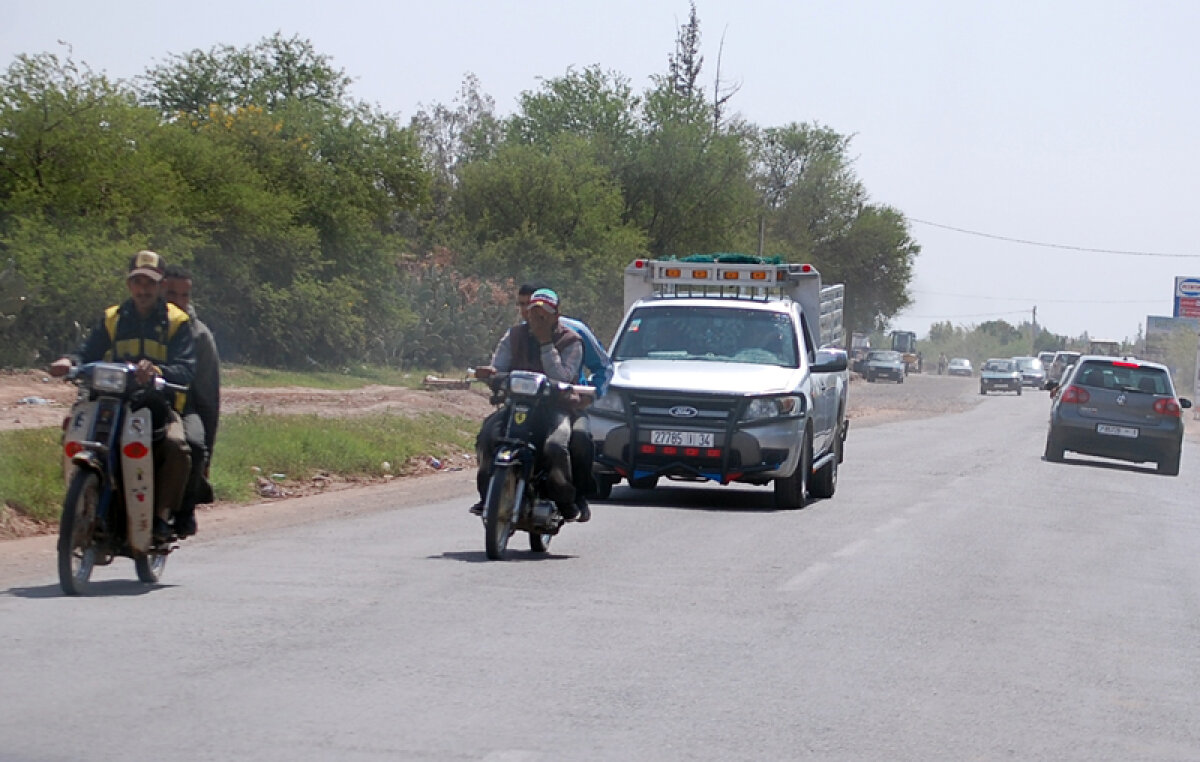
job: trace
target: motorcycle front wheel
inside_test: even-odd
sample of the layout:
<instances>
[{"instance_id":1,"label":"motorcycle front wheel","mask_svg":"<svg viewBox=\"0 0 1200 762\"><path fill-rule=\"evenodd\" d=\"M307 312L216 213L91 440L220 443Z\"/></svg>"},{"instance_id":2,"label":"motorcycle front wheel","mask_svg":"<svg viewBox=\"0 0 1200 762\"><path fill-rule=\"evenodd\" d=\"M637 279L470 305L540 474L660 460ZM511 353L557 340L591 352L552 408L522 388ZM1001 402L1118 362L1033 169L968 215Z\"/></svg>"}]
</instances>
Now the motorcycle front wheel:
<instances>
[{"instance_id":1,"label":"motorcycle front wheel","mask_svg":"<svg viewBox=\"0 0 1200 762\"><path fill-rule=\"evenodd\" d=\"M61 588L66 595L79 595L87 592L98 553L95 536L95 527L100 495L101 481L99 474L87 469L80 469L73 476L64 501L57 550L58 571Z\"/></svg>"},{"instance_id":2,"label":"motorcycle front wheel","mask_svg":"<svg viewBox=\"0 0 1200 762\"><path fill-rule=\"evenodd\" d=\"M548 551L553 535L548 533L530 532L530 547L533 552L544 553Z\"/></svg>"},{"instance_id":3,"label":"motorcycle front wheel","mask_svg":"<svg viewBox=\"0 0 1200 762\"><path fill-rule=\"evenodd\" d=\"M136 572L139 580L144 583L151 584L158 583L165 568L168 553L151 551L145 555L134 559Z\"/></svg>"},{"instance_id":4,"label":"motorcycle front wheel","mask_svg":"<svg viewBox=\"0 0 1200 762\"><path fill-rule=\"evenodd\" d=\"M503 560L516 516L516 499L520 477L516 468L498 468L492 473L484 511L485 543L486 555L489 560Z\"/></svg>"}]
</instances>

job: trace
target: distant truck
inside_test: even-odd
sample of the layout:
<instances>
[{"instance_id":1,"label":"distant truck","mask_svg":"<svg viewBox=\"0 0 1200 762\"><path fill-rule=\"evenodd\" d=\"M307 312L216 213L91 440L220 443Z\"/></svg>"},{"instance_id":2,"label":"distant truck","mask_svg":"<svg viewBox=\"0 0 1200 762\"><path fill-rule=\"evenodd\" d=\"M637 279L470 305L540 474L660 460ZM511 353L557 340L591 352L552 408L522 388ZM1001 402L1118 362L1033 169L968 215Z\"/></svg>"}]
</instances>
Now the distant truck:
<instances>
[{"instance_id":1,"label":"distant truck","mask_svg":"<svg viewBox=\"0 0 1200 762\"><path fill-rule=\"evenodd\" d=\"M1089 344L1089 349L1087 355L1121 356L1121 343L1116 341L1091 340Z\"/></svg>"},{"instance_id":2,"label":"distant truck","mask_svg":"<svg viewBox=\"0 0 1200 762\"><path fill-rule=\"evenodd\" d=\"M922 372L921 359L916 348L916 333L909 331L893 331L891 334L892 350L901 353L907 373Z\"/></svg>"},{"instance_id":3,"label":"distant truck","mask_svg":"<svg viewBox=\"0 0 1200 762\"><path fill-rule=\"evenodd\" d=\"M848 362L842 327L843 285L823 287L818 271L810 265L773 263L744 255L715 255L677 260L636 259L624 271L625 314L609 352L616 368L608 392L590 409L589 424L596 445L595 471L602 499L623 478L635 489L653 489L661 479L773 485L775 506L784 510L803 507L808 497L833 497L847 433Z\"/></svg>"}]
</instances>

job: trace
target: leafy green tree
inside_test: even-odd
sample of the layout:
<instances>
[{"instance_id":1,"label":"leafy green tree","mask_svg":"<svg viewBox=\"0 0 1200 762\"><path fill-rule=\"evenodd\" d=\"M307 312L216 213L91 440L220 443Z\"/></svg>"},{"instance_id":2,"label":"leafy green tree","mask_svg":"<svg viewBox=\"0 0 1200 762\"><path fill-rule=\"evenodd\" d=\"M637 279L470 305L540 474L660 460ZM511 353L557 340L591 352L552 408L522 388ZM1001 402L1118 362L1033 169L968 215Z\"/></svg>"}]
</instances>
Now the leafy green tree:
<instances>
[{"instance_id":1,"label":"leafy green tree","mask_svg":"<svg viewBox=\"0 0 1200 762\"><path fill-rule=\"evenodd\" d=\"M712 109L700 99L686 98L676 93L662 80L659 87L646 94L643 131L638 137L631 163L623 175L629 217L646 231L650 250L655 256L745 249L752 245L756 205L754 189L750 181L750 156L744 135L712 126Z\"/></svg>"},{"instance_id":2,"label":"leafy green tree","mask_svg":"<svg viewBox=\"0 0 1200 762\"><path fill-rule=\"evenodd\" d=\"M904 216L891 207L867 205L850 222L849 228L844 234L815 247L812 260L828 282L846 283L845 323L850 326L880 326L911 303L907 288L912 276L913 262L920 249L918 244L910 238Z\"/></svg>"},{"instance_id":3,"label":"leafy green tree","mask_svg":"<svg viewBox=\"0 0 1200 762\"><path fill-rule=\"evenodd\" d=\"M480 90L479 79L473 74L467 73L459 93L451 105L436 104L420 111L410 120L410 127L431 170L430 201L422 218L424 241L431 247L449 240L456 240L459 227L454 211L453 199L458 186L458 170L465 164L485 160L493 155L502 139L503 123L496 115L494 100Z\"/></svg>"},{"instance_id":4,"label":"leafy green tree","mask_svg":"<svg viewBox=\"0 0 1200 762\"><path fill-rule=\"evenodd\" d=\"M225 113L250 104L271 112L287 103L306 102L325 108L336 108L346 103L351 79L341 70L335 68L327 56L317 53L310 42L296 37L284 38L279 32L251 46L240 48L227 45L219 45L207 51L196 50L183 54L170 56L166 62L150 69L142 79L142 97L144 102L156 108L167 118L202 120L210 117L210 107L216 106Z\"/></svg>"},{"instance_id":5,"label":"leafy green tree","mask_svg":"<svg viewBox=\"0 0 1200 762\"><path fill-rule=\"evenodd\" d=\"M428 199L430 178L415 131L401 126L395 118L347 97L349 79L306 41L276 35L248 48L219 47L176 57L147 74L142 100L211 143L212 151L200 151L201 162L185 150L175 158L202 177L232 160L244 167L230 175L241 180L224 190L199 194L196 216L208 222L207 240L193 249L197 271L216 286L209 313L215 327L256 326L252 331L237 331L235 350L255 359L296 356L287 354L297 335L312 337L308 356L321 363L343 363L363 352L369 337L388 335L387 324L404 321L410 310L397 296L397 264L406 248L405 221ZM326 301L318 304L324 287Z\"/></svg>"},{"instance_id":6,"label":"leafy green tree","mask_svg":"<svg viewBox=\"0 0 1200 762\"><path fill-rule=\"evenodd\" d=\"M1018 342L1024 338L1022 331L1003 320L994 320L982 323L976 329L979 333L991 336L1006 344Z\"/></svg>"},{"instance_id":7,"label":"leafy green tree","mask_svg":"<svg viewBox=\"0 0 1200 762\"><path fill-rule=\"evenodd\" d=\"M608 297L619 280L622 266L645 248L640 231L622 220L623 201L620 189L607 170L596 163L585 138L563 133L545 150L534 145L505 144L490 161L472 163L461 169L458 203L477 248L469 260L484 274L550 282L563 290L571 283L569 296L576 310L593 312L603 303L612 304Z\"/></svg>"},{"instance_id":8,"label":"leafy green tree","mask_svg":"<svg viewBox=\"0 0 1200 762\"><path fill-rule=\"evenodd\" d=\"M67 58L43 54L17 57L0 78L0 248L35 294L10 331L22 355L35 349L50 353L66 350L79 336L78 320L89 324L104 306L123 296L122 281L128 255L140 248L171 246L189 241L188 220L178 200L185 187L175 172L152 148L158 124L153 114L138 108L132 90Z\"/></svg>"},{"instance_id":9,"label":"leafy green tree","mask_svg":"<svg viewBox=\"0 0 1200 762\"><path fill-rule=\"evenodd\" d=\"M519 110L507 122L507 142L539 146L546 150L564 133L584 138L596 161L617 176L628 162L632 144L639 131L639 97L633 93L628 78L616 72L602 70L598 65L577 71L570 67L564 76L545 80L539 90L523 92L519 98Z\"/></svg>"}]
</instances>

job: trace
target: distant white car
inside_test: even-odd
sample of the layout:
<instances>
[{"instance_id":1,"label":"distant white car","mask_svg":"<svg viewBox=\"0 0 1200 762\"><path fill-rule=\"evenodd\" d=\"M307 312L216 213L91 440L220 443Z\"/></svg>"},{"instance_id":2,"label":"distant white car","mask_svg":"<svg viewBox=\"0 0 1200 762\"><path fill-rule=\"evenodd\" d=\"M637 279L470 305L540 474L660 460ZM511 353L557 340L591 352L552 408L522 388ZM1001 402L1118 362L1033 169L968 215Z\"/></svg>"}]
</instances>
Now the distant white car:
<instances>
[{"instance_id":1,"label":"distant white car","mask_svg":"<svg viewBox=\"0 0 1200 762\"><path fill-rule=\"evenodd\" d=\"M963 358L952 358L949 362L947 371L950 376L965 376L969 377L973 375L973 367L969 359Z\"/></svg>"}]
</instances>

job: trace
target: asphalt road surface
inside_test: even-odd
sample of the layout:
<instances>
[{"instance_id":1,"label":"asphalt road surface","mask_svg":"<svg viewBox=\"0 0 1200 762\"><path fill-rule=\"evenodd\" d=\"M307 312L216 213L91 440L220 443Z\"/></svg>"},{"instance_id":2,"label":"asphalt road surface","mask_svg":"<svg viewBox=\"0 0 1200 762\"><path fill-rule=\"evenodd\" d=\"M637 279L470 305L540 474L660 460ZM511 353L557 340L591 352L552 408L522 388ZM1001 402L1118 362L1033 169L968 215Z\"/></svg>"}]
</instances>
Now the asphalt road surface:
<instances>
[{"instance_id":1,"label":"asphalt road surface","mask_svg":"<svg viewBox=\"0 0 1200 762\"><path fill-rule=\"evenodd\" d=\"M525 535L513 537L511 561L486 562L480 521L468 514L470 475L446 481L432 499L403 499L394 488L345 493L357 509L344 517L202 540L172 556L161 586L140 586L127 559L101 571L97 595L62 598L50 563L0 592L0 759L30 760L770 760L798 759L879 760L984 759L1200 760L1200 522L1194 497L1200 485L1198 450L1185 448L1180 477L1157 477L1151 467L1071 457L1062 465L1041 461L1048 398L1042 393L986 397L964 413L852 429L837 495L796 512L775 512L768 489L684 485L640 493L618 486L588 524L567 526L546 557L528 553Z\"/></svg>"}]
</instances>

